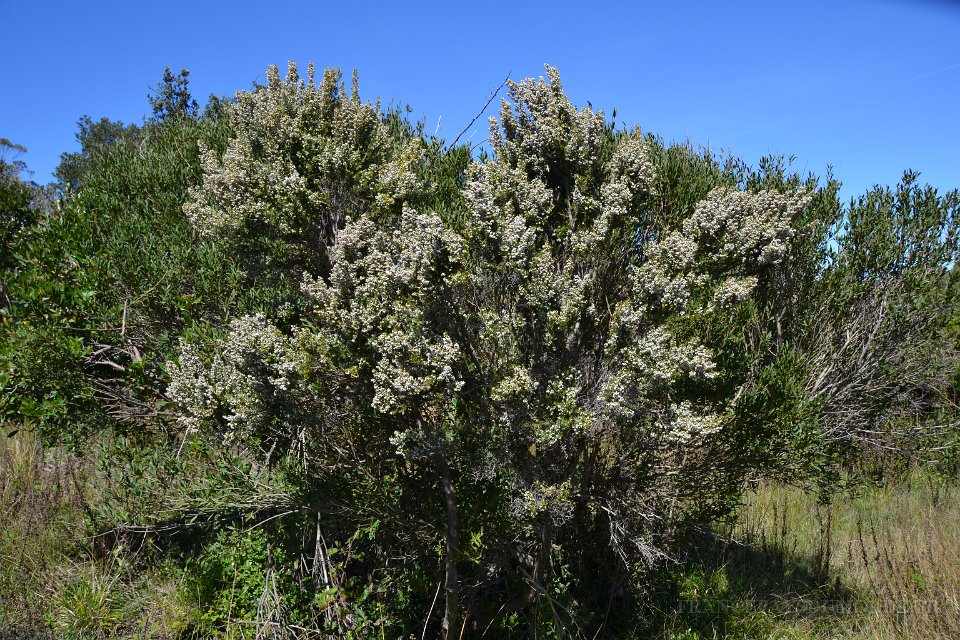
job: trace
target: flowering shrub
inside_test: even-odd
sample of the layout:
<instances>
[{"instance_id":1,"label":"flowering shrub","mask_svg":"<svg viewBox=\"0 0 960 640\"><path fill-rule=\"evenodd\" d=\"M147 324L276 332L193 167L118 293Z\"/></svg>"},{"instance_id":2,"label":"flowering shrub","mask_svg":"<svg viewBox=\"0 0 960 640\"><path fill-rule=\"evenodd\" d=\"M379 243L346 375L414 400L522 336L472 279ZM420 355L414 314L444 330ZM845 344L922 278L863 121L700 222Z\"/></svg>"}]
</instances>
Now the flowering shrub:
<instances>
[{"instance_id":1,"label":"flowering shrub","mask_svg":"<svg viewBox=\"0 0 960 640\"><path fill-rule=\"evenodd\" d=\"M452 634L468 614L474 625L500 625L509 615L548 603L555 562L584 566L591 558L620 563L627 573L667 557L681 528L721 509L744 467L723 441L744 376L722 369L718 355L696 329L728 318L789 251L794 220L810 199L802 192L712 190L677 226L656 228L656 170L641 131L614 133L598 110L575 108L564 95L557 70L547 67L547 78L512 83L491 130L492 157L469 166L462 192L467 214L454 220L441 204L419 211L417 194L430 188L416 179L428 142L415 135L391 145L377 107L345 94L331 70L315 88L311 71L305 84L292 65L285 81L271 68L266 86L239 95L229 114L236 133L222 156L204 153L204 177L184 209L200 231L242 242L256 232L279 238L300 256L305 312L284 328L260 314L236 319L213 360L203 363L190 343L171 367L170 397L179 405L183 425L247 446L253 457L280 444L300 461L306 483L355 465L407 492L443 505L443 556L446 600L444 626ZM465 541L482 530L483 541L468 563Z\"/></svg>"},{"instance_id":2,"label":"flowering shrub","mask_svg":"<svg viewBox=\"0 0 960 640\"><path fill-rule=\"evenodd\" d=\"M0 424L35 431L46 444L100 445L102 498L87 513L97 542L133 540L153 558L180 563L206 612L191 633L211 636L242 617L240 634L348 637L475 636L637 636L635 610L657 569L678 558L685 543L733 508L747 483L759 477L815 482L823 498L840 486L838 474L868 464L870 451L922 451L955 470L957 371L958 191L941 195L908 173L895 190L877 188L845 208L837 199L838 182L792 175L781 161L766 159L758 169L608 124L602 112L570 104L556 71L513 84L490 128L489 153L446 145L397 112L360 100L356 77L349 92L335 69L302 78L292 64L284 77L271 67L265 84L197 112L182 75L165 74L151 119L133 141L87 145L60 202L27 201L0 272Z\"/></svg>"}]
</instances>

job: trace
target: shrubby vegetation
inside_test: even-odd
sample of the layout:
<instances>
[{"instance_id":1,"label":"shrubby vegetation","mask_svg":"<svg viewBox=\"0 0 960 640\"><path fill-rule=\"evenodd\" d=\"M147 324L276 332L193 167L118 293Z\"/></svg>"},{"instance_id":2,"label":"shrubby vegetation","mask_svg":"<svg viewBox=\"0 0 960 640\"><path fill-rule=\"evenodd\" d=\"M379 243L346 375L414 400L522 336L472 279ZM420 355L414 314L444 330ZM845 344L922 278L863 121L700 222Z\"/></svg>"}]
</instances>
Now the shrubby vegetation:
<instances>
[{"instance_id":1,"label":"shrubby vegetation","mask_svg":"<svg viewBox=\"0 0 960 640\"><path fill-rule=\"evenodd\" d=\"M272 66L265 84L200 109L187 89L187 73L166 71L142 127L82 118L79 153L63 154L58 198L36 198L11 164L3 163L5 252L0 340L0 415L8 431L33 432L48 449L92 462L70 498L82 505L90 562L69 575L90 594L115 588L104 623L46 623L80 633L134 633L121 622L154 596L169 606L148 613L141 633L201 637L230 632L250 636L411 637L621 637L651 632L651 611L689 547L736 510L748 488L760 480L808 487L824 505L843 489L895 468L921 463L938 473L956 473L958 192L939 193L908 172L894 189L878 188L844 206L834 177L798 176L781 159L764 159L757 168L613 125L601 111L571 105L554 68L543 78L510 83L485 151L446 145L395 110L361 100L356 74L349 92L337 70L301 76L292 64L284 77ZM164 599L150 589L175 583L178 596ZM84 600L61 581L54 593Z\"/></svg>"}]
</instances>

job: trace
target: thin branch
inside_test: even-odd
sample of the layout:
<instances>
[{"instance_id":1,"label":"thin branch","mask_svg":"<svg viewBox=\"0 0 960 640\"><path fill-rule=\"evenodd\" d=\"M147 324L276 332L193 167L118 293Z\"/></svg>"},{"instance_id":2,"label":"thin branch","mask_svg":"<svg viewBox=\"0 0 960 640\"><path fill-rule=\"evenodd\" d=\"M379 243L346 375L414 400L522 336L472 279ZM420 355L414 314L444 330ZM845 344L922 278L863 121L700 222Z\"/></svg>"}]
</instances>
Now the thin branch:
<instances>
[{"instance_id":1,"label":"thin branch","mask_svg":"<svg viewBox=\"0 0 960 640\"><path fill-rule=\"evenodd\" d=\"M425 640L430 618L431 618L436 602L438 598L441 586L443 581L441 580L438 585L434 598L425 621L422 635L421 640Z\"/></svg>"},{"instance_id":2,"label":"thin branch","mask_svg":"<svg viewBox=\"0 0 960 640\"><path fill-rule=\"evenodd\" d=\"M452 147L456 146L459 140L474 124L483 114L509 80L511 71L509 72L496 90L492 92L484 106L463 130L461 130L450 145Z\"/></svg>"}]
</instances>

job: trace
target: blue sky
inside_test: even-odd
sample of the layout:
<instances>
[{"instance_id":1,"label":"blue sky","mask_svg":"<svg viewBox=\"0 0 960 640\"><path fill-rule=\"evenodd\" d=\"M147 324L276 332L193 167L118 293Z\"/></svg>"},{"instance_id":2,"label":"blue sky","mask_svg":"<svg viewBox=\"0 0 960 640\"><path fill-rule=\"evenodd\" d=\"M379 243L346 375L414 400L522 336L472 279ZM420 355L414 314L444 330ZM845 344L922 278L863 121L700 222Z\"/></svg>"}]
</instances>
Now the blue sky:
<instances>
[{"instance_id":1,"label":"blue sky","mask_svg":"<svg viewBox=\"0 0 960 640\"><path fill-rule=\"evenodd\" d=\"M359 70L363 97L403 100L450 140L468 123L508 72L515 79L542 74L545 61L560 69L565 88L575 103L618 111L618 121L676 140L732 152L752 164L768 152L796 156L795 168L822 173L830 163L850 196L876 183L895 183L905 168L921 171L923 179L943 189L960 186L960 2L887 0L831 2L533 2L437 3L331 2L194 2L3 2L0 8L6 50L1 62L0 135L28 147L25 159L37 182L47 182L61 152L75 149L75 121L83 114L140 123L148 108L145 95L167 66L190 69L194 95L230 95L263 78L266 64L290 61ZM487 135L484 117L466 134L476 141Z\"/></svg>"}]
</instances>

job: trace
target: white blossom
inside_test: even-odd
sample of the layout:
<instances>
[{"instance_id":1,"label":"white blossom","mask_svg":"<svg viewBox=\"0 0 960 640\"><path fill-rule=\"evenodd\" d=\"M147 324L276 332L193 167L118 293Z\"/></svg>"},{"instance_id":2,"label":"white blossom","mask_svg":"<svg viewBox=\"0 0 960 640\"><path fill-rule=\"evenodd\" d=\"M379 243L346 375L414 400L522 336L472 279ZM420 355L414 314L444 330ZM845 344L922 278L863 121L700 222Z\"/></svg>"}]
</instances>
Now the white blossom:
<instances>
[{"instance_id":1,"label":"white blossom","mask_svg":"<svg viewBox=\"0 0 960 640\"><path fill-rule=\"evenodd\" d=\"M239 92L228 111L234 134L221 158L212 149L202 149L203 183L191 189L184 211L200 231L210 235L237 235L249 228L268 228L276 234L316 233L330 241L344 220L357 214L357 203L365 202L376 211L389 210L421 189L415 170L423 151L419 139L411 138L400 153L390 154L391 141L377 105L361 102L355 91L347 96L338 70L326 69L319 87L314 84L312 65L306 83L299 75L295 64L290 63L286 77L282 81L276 66L268 69L267 84L250 91Z\"/></svg>"}]
</instances>

